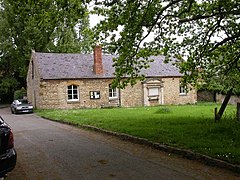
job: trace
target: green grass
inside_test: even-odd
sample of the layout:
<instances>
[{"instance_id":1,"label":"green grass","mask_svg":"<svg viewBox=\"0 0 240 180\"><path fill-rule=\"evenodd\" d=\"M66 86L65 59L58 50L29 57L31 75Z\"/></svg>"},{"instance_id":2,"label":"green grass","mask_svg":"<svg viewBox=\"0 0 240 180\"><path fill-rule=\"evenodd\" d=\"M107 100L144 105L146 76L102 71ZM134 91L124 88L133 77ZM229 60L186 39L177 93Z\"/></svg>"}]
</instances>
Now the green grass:
<instances>
[{"instance_id":1,"label":"green grass","mask_svg":"<svg viewBox=\"0 0 240 180\"><path fill-rule=\"evenodd\" d=\"M214 123L214 108L221 106L211 103L201 103L196 105L163 106L149 107L127 108L99 109L86 109L64 110L40 110L36 113L41 116L56 120L74 123L75 124L90 125L109 130L129 134L131 135L148 139L152 141L168 145L185 149L189 149L195 152L201 153L233 163L240 164L240 123L235 120L236 106L228 106L224 115L220 122Z\"/></svg>"}]
</instances>

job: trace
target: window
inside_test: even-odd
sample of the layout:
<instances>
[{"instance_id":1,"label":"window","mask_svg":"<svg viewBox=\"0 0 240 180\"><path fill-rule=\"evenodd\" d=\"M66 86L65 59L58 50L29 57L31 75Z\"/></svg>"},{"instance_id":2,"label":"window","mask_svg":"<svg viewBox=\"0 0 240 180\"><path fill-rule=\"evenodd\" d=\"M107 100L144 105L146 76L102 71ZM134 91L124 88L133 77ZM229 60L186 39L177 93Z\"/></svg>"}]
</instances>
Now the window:
<instances>
[{"instance_id":1,"label":"window","mask_svg":"<svg viewBox=\"0 0 240 180\"><path fill-rule=\"evenodd\" d=\"M110 83L109 88L109 98L117 98L118 97L117 88L112 88Z\"/></svg>"},{"instance_id":2,"label":"window","mask_svg":"<svg viewBox=\"0 0 240 180\"><path fill-rule=\"evenodd\" d=\"M148 96L159 96L159 88L155 87L152 87L148 89Z\"/></svg>"},{"instance_id":3,"label":"window","mask_svg":"<svg viewBox=\"0 0 240 180\"><path fill-rule=\"evenodd\" d=\"M79 97L78 86L74 85L70 85L69 87L68 85L68 101L78 101L79 99Z\"/></svg>"},{"instance_id":4,"label":"window","mask_svg":"<svg viewBox=\"0 0 240 180\"><path fill-rule=\"evenodd\" d=\"M186 95L187 94L186 87L187 86L184 86L180 85L180 89L179 92L180 90L180 95Z\"/></svg>"},{"instance_id":5,"label":"window","mask_svg":"<svg viewBox=\"0 0 240 180\"><path fill-rule=\"evenodd\" d=\"M90 99L100 99L100 91L90 91Z\"/></svg>"}]
</instances>

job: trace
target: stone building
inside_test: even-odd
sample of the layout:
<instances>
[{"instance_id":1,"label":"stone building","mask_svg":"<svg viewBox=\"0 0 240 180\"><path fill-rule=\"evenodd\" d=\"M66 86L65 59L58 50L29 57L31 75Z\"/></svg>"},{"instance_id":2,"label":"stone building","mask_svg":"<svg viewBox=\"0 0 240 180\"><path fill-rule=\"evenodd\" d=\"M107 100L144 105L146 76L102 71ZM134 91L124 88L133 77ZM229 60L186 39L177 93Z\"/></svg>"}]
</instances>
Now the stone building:
<instances>
[{"instance_id":1,"label":"stone building","mask_svg":"<svg viewBox=\"0 0 240 180\"><path fill-rule=\"evenodd\" d=\"M108 55L102 54L102 50L100 46L97 46L94 50L94 54L72 54L32 52L27 78L27 93L29 101L32 102L35 108L44 109L49 109L58 108L62 109L81 108L95 108L113 106L129 107L161 105L166 104L178 104L195 103L197 99L196 91L192 90L188 92L180 84L181 75L175 66L169 63L167 64L163 63L163 56L155 56L151 57L155 61L150 63L150 68L142 71L146 76L146 80L142 82L138 82L135 86L129 86L124 89L111 88L111 83L113 79L114 67L112 67L114 55Z\"/></svg>"}]
</instances>

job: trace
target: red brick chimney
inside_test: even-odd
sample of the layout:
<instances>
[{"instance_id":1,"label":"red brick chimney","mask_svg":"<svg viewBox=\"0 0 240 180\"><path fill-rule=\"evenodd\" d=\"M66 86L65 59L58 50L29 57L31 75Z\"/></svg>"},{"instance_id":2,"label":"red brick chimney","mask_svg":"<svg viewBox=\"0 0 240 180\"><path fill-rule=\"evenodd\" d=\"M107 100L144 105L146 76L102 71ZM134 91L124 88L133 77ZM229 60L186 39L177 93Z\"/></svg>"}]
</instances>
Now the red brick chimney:
<instances>
[{"instance_id":1,"label":"red brick chimney","mask_svg":"<svg viewBox=\"0 0 240 180\"><path fill-rule=\"evenodd\" d=\"M103 74L103 70L102 57L102 47L98 45L94 48L94 61L93 70L96 75L100 75Z\"/></svg>"}]
</instances>

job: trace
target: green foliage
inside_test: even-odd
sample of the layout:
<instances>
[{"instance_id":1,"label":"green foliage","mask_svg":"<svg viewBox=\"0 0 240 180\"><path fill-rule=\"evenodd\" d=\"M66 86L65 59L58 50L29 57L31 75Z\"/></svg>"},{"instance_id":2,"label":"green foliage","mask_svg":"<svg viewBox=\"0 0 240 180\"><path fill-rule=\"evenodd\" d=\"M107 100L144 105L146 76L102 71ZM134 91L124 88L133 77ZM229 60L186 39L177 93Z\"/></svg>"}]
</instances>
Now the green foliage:
<instances>
[{"instance_id":1,"label":"green foliage","mask_svg":"<svg viewBox=\"0 0 240 180\"><path fill-rule=\"evenodd\" d=\"M42 110L37 112L36 114L55 120L72 123L78 125L89 125L108 130L123 133L147 139L151 141L172 146L191 150L230 162L240 164L240 130L239 132L240 124L236 120L236 115L235 106L229 106L226 111L223 117L223 121L216 123L214 121L214 108L220 106L219 104L209 103L200 103L196 105L164 106L132 108L95 109L56 110Z\"/></svg>"},{"instance_id":2,"label":"green foliage","mask_svg":"<svg viewBox=\"0 0 240 180\"><path fill-rule=\"evenodd\" d=\"M14 92L16 86L17 87L19 84L15 78L11 77L1 77L0 80L1 80L0 83L0 94L6 94Z\"/></svg>"},{"instance_id":3,"label":"green foliage","mask_svg":"<svg viewBox=\"0 0 240 180\"><path fill-rule=\"evenodd\" d=\"M89 27L89 14L84 1L74 0L67 1L59 0L46 0L42 1L22 0L0 0L0 64L1 82L7 84L10 78L13 83L9 86L5 85L2 89L5 91L13 91L23 86L26 87L26 76L28 68L31 51L33 49L38 52L87 52L91 51L93 42L93 35L92 31Z\"/></svg>"},{"instance_id":4,"label":"green foliage","mask_svg":"<svg viewBox=\"0 0 240 180\"><path fill-rule=\"evenodd\" d=\"M23 86L20 90L16 90L14 93L14 99L22 99L27 96L27 92L25 88L24 90Z\"/></svg>"},{"instance_id":5,"label":"green foliage","mask_svg":"<svg viewBox=\"0 0 240 180\"><path fill-rule=\"evenodd\" d=\"M166 107L162 107L158 109L155 113L160 114L166 114L164 113L168 114L166 113L171 113L170 108Z\"/></svg>"},{"instance_id":6,"label":"green foliage","mask_svg":"<svg viewBox=\"0 0 240 180\"><path fill-rule=\"evenodd\" d=\"M239 60L240 56L240 28L239 24L240 20L240 6L239 1L232 0L224 1L214 0L210 1L204 0L179 0L175 1L169 0L153 0L119 1L112 0L108 1L101 1L99 7L95 8L95 13L107 18L99 24L96 29L96 35L103 44L108 47L109 51L115 53L119 54L119 58L114 61L114 65L116 69L116 74L115 84L122 88L129 83L134 84L137 79L142 79L144 75L139 73L140 69L147 68L148 61L147 57L151 54L165 54L168 62L172 56L179 58L178 66L184 75L183 83L189 83L195 86L206 84L209 89L227 90L233 87L235 92L239 90L240 70L240 64ZM111 38L110 43L105 40ZM151 35L151 39L145 40ZM116 36L119 31L120 37Z\"/></svg>"}]
</instances>

